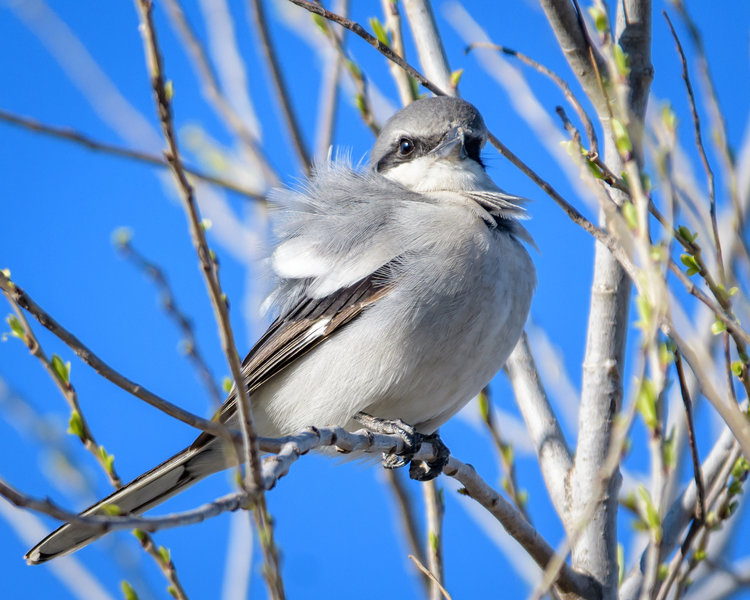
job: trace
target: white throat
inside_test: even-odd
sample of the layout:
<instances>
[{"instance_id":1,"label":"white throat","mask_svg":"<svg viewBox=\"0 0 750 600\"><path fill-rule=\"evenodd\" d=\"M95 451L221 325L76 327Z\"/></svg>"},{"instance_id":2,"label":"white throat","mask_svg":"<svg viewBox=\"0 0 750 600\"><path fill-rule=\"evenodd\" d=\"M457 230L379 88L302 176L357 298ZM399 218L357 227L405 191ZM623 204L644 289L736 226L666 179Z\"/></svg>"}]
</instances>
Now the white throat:
<instances>
[{"instance_id":1,"label":"white throat","mask_svg":"<svg viewBox=\"0 0 750 600\"><path fill-rule=\"evenodd\" d=\"M438 192L487 191L497 191L497 187L484 170L476 161L469 159L460 160L453 158L437 158L433 156L426 155L390 168L383 175L411 190L420 193Z\"/></svg>"}]
</instances>

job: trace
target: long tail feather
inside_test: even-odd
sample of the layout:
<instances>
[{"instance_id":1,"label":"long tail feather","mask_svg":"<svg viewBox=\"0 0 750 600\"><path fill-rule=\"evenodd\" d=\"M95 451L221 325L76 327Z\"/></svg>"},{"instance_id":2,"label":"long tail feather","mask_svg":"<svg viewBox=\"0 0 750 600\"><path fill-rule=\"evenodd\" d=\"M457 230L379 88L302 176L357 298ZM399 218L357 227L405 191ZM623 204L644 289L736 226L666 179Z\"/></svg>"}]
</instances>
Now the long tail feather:
<instances>
[{"instance_id":1,"label":"long tail feather","mask_svg":"<svg viewBox=\"0 0 750 600\"><path fill-rule=\"evenodd\" d=\"M223 450L223 442L212 437L201 435L200 441L187 448L90 507L81 513L82 516L107 514L103 508L106 505L117 507L120 513L140 514L173 496L180 491L211 474L227 468L231 461ZM60 556L68 554L94 541L106 533L96 527L79 523L66 523L53 532L28 552L25 557L28 564L39 564Z\"/></svg>"}]
</instances>

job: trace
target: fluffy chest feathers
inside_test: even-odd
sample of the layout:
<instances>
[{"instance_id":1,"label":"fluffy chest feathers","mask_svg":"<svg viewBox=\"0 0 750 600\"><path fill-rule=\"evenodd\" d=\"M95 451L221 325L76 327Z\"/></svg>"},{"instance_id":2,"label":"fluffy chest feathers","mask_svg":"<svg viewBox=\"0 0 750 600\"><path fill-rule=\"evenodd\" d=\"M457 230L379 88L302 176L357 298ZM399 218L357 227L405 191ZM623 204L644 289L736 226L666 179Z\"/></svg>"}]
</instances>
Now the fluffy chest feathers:
<instances>
[{"instance_id":1,"label":"fluffy chest feathers","mask_svg":"<svg viewBox=\"0 0 750 600\"><path fill-rule=\"evenodd\" d=\"M517 340L527 316L535 281L534 268L526 251L514 236L503 228L490 228L479 206L465 198L442 194L427 201L391 201L388 212L376 227L369 226L355 243L349 234L345 239L350 248L336 256L331 245L341 247L344 238L337 244L333 229L329 238L301 239L300 235L291 238L298 247L307 249L299 264L314 265L329 287L336 279L348 285L381 266L385 254L392 255L386 293L353 320L296 361L281 374L264 384L253 396L261 434L270 435L290 432L308 425L347 424L358 410L386 418L400 418L427 433L438 428L480 390L503 365ZM300 294L322 294L316 283L316 275L309 274ZM284 258L288 272L296 268L291 253ZM339 219L339 227L362 224Z\"/></svg>"},{"instance_id":2,"label":"fluffy chest feathers","mask_svg":"<svg viewBox=\"0 0 750 600\"><path fill-rule=\"evenodd\" d=\"M485 385L502 366L516 343L527 316L535 282L534 267L525 249L506 231L489 228L472 206L445 207L442 215L425 232L426 236L435 235L430 251L413 258L413 276L405 275L404 283L382 307L381 314L373 306L371 320L393 321L400 314L400 331L390 332L398 342L393 344L398 359L390 366L398 375L387 390L365 410L384 417L397 416L427 432L433 431L452 416Z\"/></svg>"}]
</instances>

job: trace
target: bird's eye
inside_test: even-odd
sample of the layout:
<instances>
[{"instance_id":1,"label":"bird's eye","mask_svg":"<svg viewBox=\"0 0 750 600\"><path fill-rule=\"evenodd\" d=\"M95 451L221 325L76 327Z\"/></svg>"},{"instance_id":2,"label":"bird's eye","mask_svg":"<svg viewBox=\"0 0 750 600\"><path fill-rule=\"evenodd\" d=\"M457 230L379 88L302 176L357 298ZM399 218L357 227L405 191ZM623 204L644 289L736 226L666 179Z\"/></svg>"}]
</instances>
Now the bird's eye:
<instances>
[{"instance_id":1,"label":"bird's eye","mask_svg":"<svg viewBox=\"0 0 750 600\"><path fill-rule=\"evenodd\" d=\"M400 156L406 156L412 153L415 147L415 146L412 140L408 138L400 138L399 143L398 151Z\"/></svg>"}]
</instances>

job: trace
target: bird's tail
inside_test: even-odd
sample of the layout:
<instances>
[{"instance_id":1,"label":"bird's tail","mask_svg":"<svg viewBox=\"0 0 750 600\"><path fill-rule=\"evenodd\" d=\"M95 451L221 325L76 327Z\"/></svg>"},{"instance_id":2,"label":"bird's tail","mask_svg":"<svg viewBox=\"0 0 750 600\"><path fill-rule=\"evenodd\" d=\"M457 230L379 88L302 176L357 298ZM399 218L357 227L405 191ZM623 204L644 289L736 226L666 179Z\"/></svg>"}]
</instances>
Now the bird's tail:
<instances>
[{"instance_id":1,"label":"bird's tail","mask_svg":"<svg viewBox=\"0 0 750 600\"><path fill-rule=\"evenodd\" d=\"M112 514L112 509L121 514L140 514L166 500L183 489L211 474L227 468L233 462L231 458L234 452L224 452L225 443L221 440L203 433L192 445L85 510L80 516ZM28 564L39 564L77 550L99 538L107 532L93 525L88 525L81 523L66 523L50 534L24 556Z\"/></svg>"}]
</instances>

